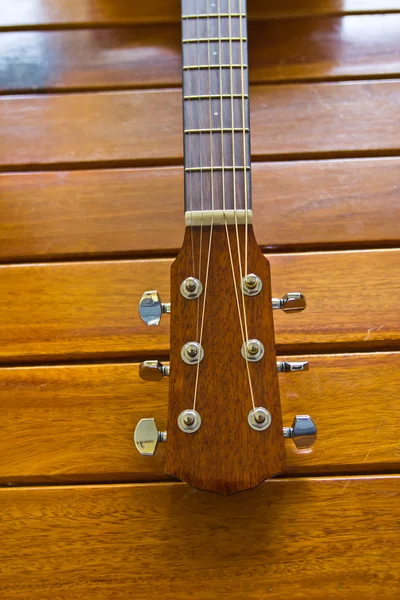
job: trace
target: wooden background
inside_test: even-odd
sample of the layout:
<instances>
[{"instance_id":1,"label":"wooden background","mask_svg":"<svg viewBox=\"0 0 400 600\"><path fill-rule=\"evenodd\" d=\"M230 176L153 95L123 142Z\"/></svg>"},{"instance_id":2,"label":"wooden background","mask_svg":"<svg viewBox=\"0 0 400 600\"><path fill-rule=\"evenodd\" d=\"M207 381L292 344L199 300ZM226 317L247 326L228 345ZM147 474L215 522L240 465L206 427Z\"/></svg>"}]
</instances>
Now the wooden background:
<instances>
[{"instance_id":1,"label":"wooden background","mask_svg":"<svg viewBox=\"0 0 400 600\"><path fill-rule=\"evenodd\" d=\"M179 0L37 0L0 0L0 400L2 412L0 423L0 590L6 599L139 599L147 597L214 599L277 599L396 598L400 583L400 437L399 433L400 395L400 186L400 0L248 0L255 231L272 264L274 296L296 288L307 294L308 310L296 316L275 315L278 355L307 357L311 368L307 374L280 374L284 423L289 426L295 413L311 413L319 427L319 439L312 452L300 454L287 442L288 468L285 477L262 484L257 490L226 499L192 490L163 476L163 446L153 459L137 455L131 437L138 418L153 416L165 428L168 381L155 384L139 381L136 364L144 357L169 358L169 318L156 330L145 329L137 317L137 303L143 289L157 287L167 300L169 293L169 264L183 241L183 202L179 20Z\"/></svg>"}]
</instances>

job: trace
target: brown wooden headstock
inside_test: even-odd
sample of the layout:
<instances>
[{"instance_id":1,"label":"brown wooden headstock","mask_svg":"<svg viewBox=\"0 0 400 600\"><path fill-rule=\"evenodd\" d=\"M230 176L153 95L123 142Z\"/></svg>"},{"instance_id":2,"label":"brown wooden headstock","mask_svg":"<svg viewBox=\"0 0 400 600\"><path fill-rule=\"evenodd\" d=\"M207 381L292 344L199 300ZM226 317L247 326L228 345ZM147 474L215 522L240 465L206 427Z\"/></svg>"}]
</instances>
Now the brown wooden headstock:
<instances>
[{"instance_id":1,"label":"brown wooden headstock","mask_svg":"<svg viewBox=\"0 0 400 600\"><path fill-rule=\"evenodd\" d=\"M171 338L170 381L166 459L166 473L185 481L197 488L226 494L254 487L265 479L281 472L285 465L285 455L276 361L269 264L258 247L251 226L248 227L248 273L255 273L262 281L262 291L254 296L241 295L236 228L231 224L228 228L240 309L243 317L243 297L246 310L248 338L260 340L264 347L264 356L257 362L246 361L241 352L243 341L232 273L232 266L225 226L214 226L209 263L207 291L205 286L210 233L210 227L187 229L182 249L171 268ZM204 323L201 344L205 356L198 365L187 364L182 358L181 351L185 344L199 339L205 297ZM255 406L267 408L271 416L271 423L267 429L257 430L250 427L247 417L253 408L248 374L250 374ZM201 417L201 425L197 431L190 433L182 431L178 424L179 417L183 411L192 409L197 378L196 410ZM180 285L186 278L194 275L203 283L203 291L198 299L187 299L181 294ZM245 243L245 226L238 226L242 262ZM201 252L201 271L199 275L200 234L202 235ZM194 247L196 273L193 273L193 254Z\"/></svg>"}]
</instances>

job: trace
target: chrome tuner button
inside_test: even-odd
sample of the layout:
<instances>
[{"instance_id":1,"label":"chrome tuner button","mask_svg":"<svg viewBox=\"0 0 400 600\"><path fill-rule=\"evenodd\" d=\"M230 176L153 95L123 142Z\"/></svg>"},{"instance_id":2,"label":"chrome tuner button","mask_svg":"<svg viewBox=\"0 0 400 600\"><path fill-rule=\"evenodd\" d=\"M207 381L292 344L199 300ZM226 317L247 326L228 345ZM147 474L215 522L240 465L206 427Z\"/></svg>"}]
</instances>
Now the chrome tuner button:
<instances>
[{"instance_id":1,"label":"chrome tuner button","mask_svg":"<svg viewBox=\"0 0 400 600\"><path fill-rule=\"evenodd\" d=\"M153 290L144 292L139 303L139 313L140 317L145 324L149 326L158 326L160 322L162 314L169 313L171 312L171 307L170 303L162 303L158 293L156 290Z\"/></svg>"},{"instance_id":2,"label":"chrome tuner button","mask_svg":"<svg viewBox=\"0 0 400 600\"><path fill-rule=\"evenodd\" d=\"M303 311L306 307L306 300L304 294L297 292L285 294L282 298L272 298L272 309L280 309L287 313Z\"/></svg>"},{"instance_id":3,"label":"chrome tuner button","mask_svg":"<svg viewBox=\"0 0 400 600\"><path fill-rule=\"evenodd\" d=\"M283 434L285 438L291 438L298 449L305 449L311 447L315 442L317 438L317 429L315 424L311 418L307 415L297 415L294 419L291 427L283 427Z\"/></svg>"},{"instance_id":4,"label":"chrome tuner button","mask_svg":"<svg viewBox=\"0 0 400 600\"><path fill-rule=\"evenodd\" d=\"M244 359L250 362L255 362L260 361L264 354L264 346L259 340L255 339L250 339L242 345L241 349L241 353Z\"/></svg>"},{"instance_id":5,"label":"chrome tuner button","mask_svg":"<svg viewBox=\"0 0 400 600\"><path fill-rule=\"evenodd\" d=\"M262 282L260 278L253 273L251 273L246 276L242 278L242 288L245 295L250 296L254 296L260 293L262 289Z\"/></svg>"},{"instance_id":6,"label":"chrome tuner button","mask_svg":"<svg viewBox=\"0 0 400 600\"><path fill-rule=\"evenodd\" d=\"M167 432L162 432L158 431L154 418L145 418L140 420L135 429L134 434L134 441L136 448L141 455L146 456L152 456L154 455L159 442L166 442L167 438Z\"/></svg>"},{"instance_id":7,"label":"chrome tuner button","mask_svg":"<svg viewBox=\"0 0 400 600\"><path fill-rule=\"evenodd\" d=\"M181 354L182 360L186 363L190 365L194 365L199 363L204 357L204 351L201 345L197 342L188 342L183 346L181 350Z\"/></svg>"},{"instance_id":8,"label":"chrome tuner button","mask_svg":"<svg viewBox=\"0 0 400 600\"><path fill-rule=\"evenodd\" d=\"M156 360L149 360L141 363L139 367L139 375L143 380L148 381L159 381L165 376L169 376L170 372L170 366L165 366L160 362Z\"/></svg>"},{"instance_id":9,"label":"chrome tuner button","mask_svg":"<svg viewBox=\"0 0 400 600\"><path fill-rule=\"evenodd\" d=\"M267 429L271 425L272 419L271 415L268 410L263 407L258 407L251 410L248 415L248 423L251 428L257 431L262 431Z\"/></svg>"},{"instance_id":10,"label":"chrome tuner button","mask_svg":"<svg viewBox=\"0 0 400 600\"><path fill-rule=\"evenodd\" d=\"M279 362L278 360L277 364L277 368L278 372L289 372L304 371L308 371L309 369L309 362L307 361L289 361Z\"/></svg>"},{"instance_id":11,"label":"chrome tuner button","mask_svg":"<svg viewBox=\"0 0 400 600\"><path fill-rule=\"evenodd\" d=\"M203 290L202 284L197 278L193 277L188 277L181 283L180 290L183 297L190 300L198 298L201 294Z\"/></svg>"},{"instance_id":12,"label":"chrome tuner button","mask_svg":"<svg viewBox=\"0 0 400 600\"><path fill-rule=\"evenodd\" d=\"M201 424L201 418L198 412L194 410L185 410L181 412L178 418L178 425L181 430L186 433L194 433L200 428Z\"/></svg>"}]
</instances>

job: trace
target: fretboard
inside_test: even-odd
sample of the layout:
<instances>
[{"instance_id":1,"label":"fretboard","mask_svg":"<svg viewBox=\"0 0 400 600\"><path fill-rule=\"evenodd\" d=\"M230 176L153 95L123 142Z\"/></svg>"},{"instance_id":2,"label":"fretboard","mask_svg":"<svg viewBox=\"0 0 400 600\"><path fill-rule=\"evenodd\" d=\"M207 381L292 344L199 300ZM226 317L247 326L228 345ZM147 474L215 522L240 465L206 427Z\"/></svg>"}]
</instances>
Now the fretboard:
<instances>
[{"instance_id":1,"label":"fretboard","mask_svg":"<svg viewBox=\"0 0 400 600\"><path fill-rule=\"evenodd\" d=\"M183 91L184 142L185 194L185 212L198 213L206 211L238 211L251 210L251 187L247 42L246 0L182 0Z\"/></svg>"}]
</instances>

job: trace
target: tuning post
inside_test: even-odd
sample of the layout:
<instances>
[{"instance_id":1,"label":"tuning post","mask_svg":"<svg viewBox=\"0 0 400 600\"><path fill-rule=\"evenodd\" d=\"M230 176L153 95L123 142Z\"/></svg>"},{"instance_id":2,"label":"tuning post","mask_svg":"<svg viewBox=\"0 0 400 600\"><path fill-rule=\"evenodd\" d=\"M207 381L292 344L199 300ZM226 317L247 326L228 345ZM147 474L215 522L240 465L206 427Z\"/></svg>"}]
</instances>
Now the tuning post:
<instances>
[{"instance_id":1,"label":"tuning post","mask_svg":"<svg viewBox=\"0 0 400 600\"><path fill-rule=\"evenodd\" d=\"M305 371L309 371L309 361L285 361L279 362L278 360L277 364L277 368L278 372L288 372Z\"/></svg>"},{"instance_id":2,"label":"tuning post","mask_svg":"<svg viewBox=\"0 0 400 600\"><path fill-rule=\"evenodd\" d=\"M256 362L260 360L264 355L264 346L259 340L255 339L250 339L242 345L241 349L241 353L244 359L250 362Z\"/></svg>"},{"instance_id":3,"label":"tuning post","mask_svg":"<svg viewBox=\"0 0 400 600\"><path fill-rule=\"evenodd\" d=\"M188 342L183 346L181 350L181 354L182 360L186 363L190 365L194 365L199 363L204 357L204 351L202 346L197 342Z\"/></svg>"},{"instance_id":4,"label":"tuning post","mask_svg":"<svg viewBox=\"0 0 400 600\"><path fill-rule=\"evenodd\" d=\"M298 449L305 449L311 447L315 442L317 438L317 429L312 419L307 415L297 415L294 419L291 427L283 427L283 434L284 438L291 438Z\"/></svg>"},{"instance_id":5,"label":"tuning post","mask_svg":"<svg viewBox=\"0 0 400 600\"><path fill-rule=\"evenodd\" d=\"M170 375L170 366L165 366L157 360L148 360L141 363L139 367L139 375L143 380L150 381L159 381L165 377Z\"/></svg>"},{"instance_id":6,"label":"tuning post","mask_svg":"<svg viewBox=\"0 0 400 600\"><path fill-rule=\"evenodd\" d=\"M306 307L306 300L304 294L297 292L285 294L282 298L272 298L272 309L280 309L287 313L303 311Z\"/></svg>"},{"instance_id":7,"label":"tuning post","mask_svg":"<svg viewBox=\"0 0 400 600\"><path fill-rule=\"evenodd\" d=\"M203 290L202 284L199 279L194 277L190 276L183 281L180 286L180 290L183 297L190 300L198 298L201 294Z\"/></svg>"},{"instance_id":8,"label":"tuning post","mask_svg":"<svg viewBox=\"0 0 400 600\"><path fill-rule=\"evenodd\" d=\"M192 409L193 410L185 410L181 412L178 418L178 425L181 430L185 433L193 433L197 431L200 427L202 422L200 415L197 411Z\"/></svg>"},{"instance_id":9,"label":"tuning post","mask_svg":"<svg viewBox=\"0 0 400 600\"><path fill-rule=\"evenodd\" d=\"M271 415L268 410L263 407L258 407L251 410L248 415L248 423L251 428L257 431L262 431L267 429L271 425L272 419Z\"/></svg>"},{"instance_id":10,"label":"tuning post","mask_svg":"<svg viewBox=\"0 0 400 600\"><path fill-rule=\"evenodd\" d=\"M262 289L262 283L261 278L254 274L255 273L251 273L242 278L242 288L245 295L250 296L254 296L260 293Z\"/></svg>"},{"instance_id":11,"label":"tuning post","mask_svg":"<svg viewBox=\"0 0 400 600\"><path fill-rule=\"evenodd\" d=\"M149 326L158 326L160 322L162 314L169 314L171 311L171 303L162 303L157 290L152 290L150 291L145 291L139 303L139 313L140 317L145 324Z\"/></svg>"},{"instance_id":12,"label":"tuning post","mask_svg":"<svg viewBox=\"0 0 400 600\"><path fill-rule=\"evenodd\" d=\"M167 432L158 431L154 418L145 418L140 420L135 429L134 434L134 443L139 453L144 456L154 456L158 443L165 443L167 440Z\"/></svg>"}]
</instances>

